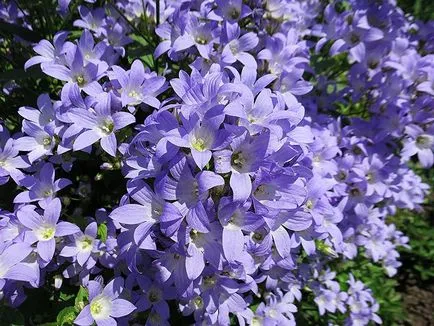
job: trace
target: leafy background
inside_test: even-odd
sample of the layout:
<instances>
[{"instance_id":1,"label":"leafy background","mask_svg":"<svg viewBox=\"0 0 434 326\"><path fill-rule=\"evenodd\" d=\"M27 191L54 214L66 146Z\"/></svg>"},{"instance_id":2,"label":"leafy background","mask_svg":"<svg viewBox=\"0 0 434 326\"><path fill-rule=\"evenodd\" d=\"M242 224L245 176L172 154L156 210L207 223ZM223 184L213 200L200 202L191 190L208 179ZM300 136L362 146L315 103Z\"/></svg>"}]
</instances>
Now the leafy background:
<instances>
[{"instance_id":1,"label":"leafy background","mask_svg":"<svg viewBox=\"0 0 434 326\"><path fill-rule=\"evenodd\" d=\"M355 260L338 263L334 268L338 273L337 278L344 289L349 271L372 289L381 308L379 313L385 325L406 325L417 326L434 325L434 195L432 192L425 201L424 210L416 214L406 211L400 211L389 220L410 237L410 249L400 249L402 265L396 278L388 278L383 269L361 255ZM20 8L29 13L33 30L32 32L20 26L0 22L0 37L5 40L0 46L0 86L4 87L12 79L21 86L8 95L0 92L0 117L12 131L18 131L20 123L17 113L17 108L24 105L34 106L39 93L57 94L62 86L59 82L45 76L38 67L33 67L26 72L23 68L25 61L32 56L31 42L36 42L44 38L50 40L56 32L63 29L72 30L72 34L81 32L74 30L71 23L77 16L77 7L82 1L73 1L70 10L71 14L63 20L55 12L56 0L17 1ZM125 188L125 182L119 171L100 171L99 166L104 162L108 162L119 169L119 163L104 155L100 155L94 160L81 160L67 177L74 181L75 186L63 194L62 202L66 209L66 216L92 215L97 207L109 207L121 197ZM0 325L70 325L87 300L85 290L81 288L62 286L62 292L56 291L51 284L29 292L27 301L17 310L0 305ZM134 41L127 49L128 56L122 59L121 64L129 65L135 57L140 57L145 64L154 70L162 69L162 63L153 60L150 49L154 47L158 41L153 31L152 23L145 21L135 30ZM342 326L345 316L340 314L320 316L312 295L306 292L305 298L298 308L297 321L299 325L327 325L331 322ZM407 13L421 20L434 20L434 0L401 0L397 3ZM334 67L329 73L334 75L337 81L344 77L343 71L347 69L346 56L338 56L332 59L313 57L313 65L319 70ZM11 209L13 196L16 192L16 186L11 182L0 188L0 208ZM339 114L351 116L363 116L365 109L358 104L339 107ZM423 170L414 165L415 170L434 190L434 169ZM171 325L189 324L188 320L180 320L173 317ZM52 283L55 275L47 276L47 283ZM27 42L27 45L14 41L17 37ZM99 231L100 238L104 238L105 231L102 227ZM99 0L96 5L111 2ZM105 189L112 189L111 193L106 195ZM138 316L139 320L145 320L147 316Z\"/></svg>"}]
</instances>

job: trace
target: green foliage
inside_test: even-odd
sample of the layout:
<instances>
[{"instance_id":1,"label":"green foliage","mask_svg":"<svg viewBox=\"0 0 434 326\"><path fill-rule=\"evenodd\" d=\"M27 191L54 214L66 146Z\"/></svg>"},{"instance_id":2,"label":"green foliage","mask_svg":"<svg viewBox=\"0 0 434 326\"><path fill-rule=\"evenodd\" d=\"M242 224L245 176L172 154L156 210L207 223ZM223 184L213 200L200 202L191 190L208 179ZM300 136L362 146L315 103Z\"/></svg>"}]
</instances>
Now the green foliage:
<instances>
[{"instance_id":1,"label":"green foliage","mask_svg":"<svg viewBox=\"0 0 434 326\"><path fill-rule=\"evenodd\" d=\"M62 326L67 325L72 325L74 320L76 317L76 311L75 307L65 307L65 308L61 310L57 316L56 320L57 324L58 325Z\"/></svg>"},{"instance_id":2,"label":"green foliage","mask_svg":"<svg viewBox=\"0 0 434 326\"><path fill-rule=\"evenodd\" d=\"M80 311L83 309L86 304L86 303L88 300L88 293L86 289L82 286L80 286L80 288L75 298L75 308L76 308Z\"/></svg>"},{"instance_id":3,"label":"green foliage","mask_svg":"<svg viewBox=\"0 0 434 326\"><path fill-rule=\"evenodd\" d=\"M98 227L97 234L98 238L103 242L105 243L107 239L107 228L106 224L100 224Z\"/></svg>"},{"instance_id":4,"label":"green foliage","mask_svg":"<svg viewBox=\"0 0 434 326\"><path fill-rule=\"evenodd\" d=\"M397 0L398 4L404 11L404 12L412 14L415 18L423 20L423 21L434 20L434 1L430 0Z\"/></svg>"}]
</instances>

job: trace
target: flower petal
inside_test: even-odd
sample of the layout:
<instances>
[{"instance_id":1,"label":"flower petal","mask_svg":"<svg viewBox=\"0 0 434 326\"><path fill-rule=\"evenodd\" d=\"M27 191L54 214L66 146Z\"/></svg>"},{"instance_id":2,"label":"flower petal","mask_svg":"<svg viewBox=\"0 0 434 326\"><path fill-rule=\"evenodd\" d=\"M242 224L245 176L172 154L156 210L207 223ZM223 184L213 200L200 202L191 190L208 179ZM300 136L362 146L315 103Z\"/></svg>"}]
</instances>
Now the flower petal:
<instances>
[{"instance_id":1,"label":"flower petal","mask_svg":"<svg viewBox=\"0 0 434 326\"><path fill-rule=\"evenodd\" d=\"M112 311L110 315L113 317L120 317L125 316L129 314L135 310L136 308L133 304L126 300L122 299L116 299L112 301Z\"/></svg>"},{"instance_id":2,"label":"flower petal","mask_svg":"<svg viewBox=\"0 0 434 326\"><path fill-rule=\"evenodd\" d=\"M44 261L49 262L52 260L54 254L55 248L55 240L53 237L52 239L45 241L39 241L37 245L38 254Z\"/></svg>"},{"instance_id":3,"label":"flower petal","mask_svg":"<svg viewBox=\"0 0 434 326\"><path fill-rule=\"evenodd\" d=\"M94 320L90 312L90 305L86 305L74 321L74 324L82 326L89 326L93 324Z\"/></svg>"},{"instance_id":4,"label":"flower petal","mask_svg":"<svg viewBox=\"0 0 434 326\"><path fill-rule=\"evenodd\" d=\"M55 235L58 236L62 236L71 235L80 232L80 228L76 225L72 223L68 222L59 222L56 227L56 231Z\"/></svg>"},{"instance_id":5,"label":"flower petal","mask_svg":"<svg viewBox=\"0 0 434 326\"><path fill-rule=\"evenodd\" d=\"M92 145L93 144L98 141L101 137L98 133L92 130L87 130L78 136L74 141L73 146L73 150L76 151L80 150Z\"/></svg>"},{"instance_id":6,"label":"flower petal","mask_svg":"<svg viewBox=\"0 0 434 326\"><path fill-rule=\"evenodd\" d=\"M121 206L112 211L112 213L108 216L112 219L122 224L138 224L143 222L147 220L149 212L144 206L136 204L127 204L122 206Z\"/></svg>"}]
</instances>

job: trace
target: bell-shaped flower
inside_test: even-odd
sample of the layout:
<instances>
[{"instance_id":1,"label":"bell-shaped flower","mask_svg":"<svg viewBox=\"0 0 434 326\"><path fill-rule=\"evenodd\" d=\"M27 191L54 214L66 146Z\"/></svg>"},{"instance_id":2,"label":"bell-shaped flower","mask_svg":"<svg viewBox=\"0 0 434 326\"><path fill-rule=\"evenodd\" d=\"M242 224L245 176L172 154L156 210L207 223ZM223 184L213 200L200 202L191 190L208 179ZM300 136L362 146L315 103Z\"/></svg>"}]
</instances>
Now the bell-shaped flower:
<instances>
[{"instance_id":1,"label":"bell-shaped flower","mask_svg":"<svg viewBox=\"0 0 434 326\"><path fill-rule=\"evenodd\" d=\"M402 154L404 158L408 159L412 156L417 154L418 158L420 162L423 167L427 168L431 167L434 163L434 156L433 152L434 148L434 134L426 132L420 127L413 124L406 127L405 130L406 132L411 138L404 142L404 146L402 150Z\"/></svg>"},{"instance_id":2,"label":"bell-shaped flower","mask_svg":"<svg viewBox=\"0 0 434 326\"><path fill-rule=\"evenodd\" d=\"M36 270L25 263L22 262L26 257L30 255L33 250L29 243L21 242L9 244L5 243L0 244L0 290L2 290L7 280L14 280L28 282L33 286L37 286L39 278L39 270Z\"/></svg>"},{"instance_id":3,"label":"bell-shaped flower","mask_svg":"<svg viewBox=\"0 0 434 326\"><path fill-rule=\"evenodd\" d=\"M31 244L37 243L36 247L38 254L44 262L50 262L52 259L55 251L56 243L56 237L61 237L79 232L80 230L77 225L64 221L58 222L61 211L61 204L59 199L55 197L47 206L42 216L35 211L35 206L25 206L17 212L17 216L22 225L29 229L25 233L25 241Z\"/></svg>"},{"instance_id":4,"label":"bell-shaped flower","mask_svg":"<svg viewBox=\"0 0 434 326\"><path fill-rule=\"evenodd\" d=\"M98 256L100 251L99 252L98 247L100 240L96 239L97 235L97 222L91 222L86 228L84 232L77 232L71 236L73 241L71 243L67 243L62 249L59 255L65 257L76 257L77 262L80 266L84 266L86 263L86 268L92 268L96 263L96 259L90 256Z\"/></svg>"},{"instance_id":5,"label":"bell-shaped flower","mask_svg":"<svg viewBox=\"0 0 434 326\"><path fill-rule=\"evenodd\" d=\"M223 49L222 54L222 61L226 64L232 64L239 60L244 66L257 70L257 63L254 57L247 51L250 51L256 47L259 41L258 37L254 32L249 32L240 36L241 32L238 24L231 24L227 22L226 23L223 30L226 43L227 42Z\"/></svg>"},{"instance_id":6,"label":"bell-shaped flower","mask_svg":"<svg viewBox=\"0 0 434 326\"><path fill-rule=\"evenodd\" d=\"M130 314L137 308L127 300L119 298L124 288L124 281L122 277L116 277L103 288L99 282L95 281L89 281L87 287L89 294L89 304L85 306L74 321L75 324L83 326L90 326L95 322L98 326L113 325L117 325L115 318L119 318Z\"/></svg>"},{"instance_id":7,"label":"bell-shaped flower","mask_svg":"<svg viewBox=\"0 0 434 326\"><path fill-rule=\"evenodd\" d=\"M9 179L9 175L18 185L25 177L24 173L20 169L31 167L22 157L18 155L19 151L14 146L14 140L10 138L3 144L0 139L0 185L6 183Z\"/></svg>"},{"instance_id":8,"label":"bell-shaped flower","mask_svg":"<svg viewBox=\"0 0 434 326\"><path fill-rule=\"evenodd\" d=\"M22 129L24 133L29 136L24 136L19 138L15 140L14 147L19 150L29 152L28 156L30 163L32 163L45 155L51 155L54 148L56 144L55 135L55 127L53 124L49 124L42 126L26 120L22 124Z\"/></svg>"},{"instance_id":9,"label":"bell-shaped flower","mask_svg":"<svg viewBox=\"0 0 434 326\"><path fill-rule=\"evenodd\" d=\"M267 149L270 136L269 133L265 132L256 137L252 137L245 128L240 128L241 134L233 139L230 145L231 149L232 150L226 149L214 152L213 154L215 169L216 173L231 173L230 180L230 184L233 194L234 201L246 201L251 194L252 188L251 173L256 172L260 165L264 160Z\"/></svg>"},{"instance_id":10,"label":"bell-shaped flower","mask_svg":"<svg viewBox=\"0 0 434 326\"><path fill-rule=\"evenodd\" d=\"M228 137L229 133L225 130L219 128L224 119L224 114L219 114L218 116L210 117L206 114L203 121L200 121L198 115L194 114L188 120L184 119L183 127L169 132L166 138L170 143L180 147L189 148L196 164L202 170L209 162L212 156L212 151L223 147ZM212 111L208 111L209 114Z\"/></svg>"},{"instance_id":11,"label":"bell-shaped flower","mask_svg":"<svg viewBox=\"0 0 434 326\"><path fill-rule=\"evenodd\" d=\"M111 67L113 71L109 74L110 78L119 92L123 106L132 105L132 106L144 103L155 108L159 108L161 102L156 98L165 88L165 78L145 70L143 64L140 60L136 60L132 63L130 71L126 71L121 68L122 67L116 66Z\"/></svg>"},{"instance_id":12,"label":"bell-shaped flower","mask_svg":"<svg viewBox=\"0 0 434 326\"><path fill-rule=\"evenodd\" d=\"M149 234L151 228L161 222L164 224L164 221L172 225L169 221L176 223L176 221L181 221L182 216L176 207L171 203L165 201L156 195L147 183L140 180L128 182L128 188L130 197L138 203L129 204L125 204L113 210L109 217L122 225L129 225L136 226L134 232L134 240L138 246ZM167 232L172 233L169 226Z\"/></svg>"},{"instance_id":13,"label":"bell-shaped flower","mask_svg":"<svg viewBox=\"0 0 434 326\"><path fill-rule=\"evenodd\" d=\"M56 193L71 184L71 181L68 179L62 178L55 180L55 169L51 163L45 163L41 167L37 176L32 176L25 181L31 185L27 187L29 190L19 193L14 199L14 203L29 203L37 201L42 208L45 208L48 203L55 197Z\"/></svg>"},{"instance_id":14,"label":"bell-shaped flower","mask_svg":"<svg viewBox=\"0 0 434 326\"><path fill-rule=\"evenodd\" d=\"M68 115L76 126L86 130L75 139L73 146L73 151L81 150L100 140L100 143L103 150L112 156L116 156L117 146L117 142L115 132L135 122L135 118L132 114L125 112L118 112L112 113L111 102L111 94L109 93L101 97L94 107L88 110L76 108L69 111Z\"/></svg>"}]
</instances>

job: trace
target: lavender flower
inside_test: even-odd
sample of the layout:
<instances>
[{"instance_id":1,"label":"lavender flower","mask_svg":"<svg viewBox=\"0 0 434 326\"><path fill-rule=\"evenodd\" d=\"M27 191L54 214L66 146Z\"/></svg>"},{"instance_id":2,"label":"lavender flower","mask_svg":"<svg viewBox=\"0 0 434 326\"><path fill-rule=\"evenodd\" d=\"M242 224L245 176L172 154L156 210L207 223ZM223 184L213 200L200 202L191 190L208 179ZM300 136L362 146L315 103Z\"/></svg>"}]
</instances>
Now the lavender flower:
<instances>
[{"instance_id":1,"label":"lavender flower","mask_svg":"<svg viewBox=\"0 0 434 326\"><path fill-rule=\"evenodd\" d=\"M434 136L430 134L424 132L419 126L416 125L406 126L406 132L411 138L406 142L402 151L403 157L407 159L416 154L423 167L427 168L431 167L434 163L434 156L433 152L434 148Z\"/></svg>"},{"instance_id":2,"label":"lavender flower","mask_svg":"<svg viewBox=\"0 0 434 326\"><path fill-rule=\"evenodd\" d=\"M160 107L160 103L156 97L160 92L164 90L165 78L150 73L146 73L142 63L138 60L135 60L132 65L130 70L126 72L120 67L116 66L112 67L113 71L111 75L111 79L116 81L119 85L119 91L121 95L122 105L136 105L144 103L156 108Z\"/></svg>"},{"instance_id":3,"label":"lavender flower","mask_svg":"<svg viewBox=\"0 0 434 326\"><path fill-rule=\"evenodd\" d=\"M94 321L98 325L116 324L115 318L117 318L125 316L133 312L137 308L127 300L118 298L124 289L124 281L122 277L116 277L103 288L99 282L90 280L87 287L89 292L89 305L86 305L74 321L75 324L85 326L92 325Z\"/></svg>"},{"instance_id":4,"label":"lavender flower","mask_svg":"<svg viewBox=\"0 0 434 326\"><path fill-rule=\"evenodd\" d=\"M36 246L38 253L42 260L48 263L52 260L55 250L56 243L55 238L73 234L80 231L77 226L69 222L58 222L61 211L61 205L60 201L57 197L48 204L42 216L36 212L34 206L25 206L16 213L19 220L28 230L26 233L26 242L32 244L36 243Z\"/></svg>"},{"instance_id":5,"label":"lavender flower","mask_svg":"<svg viewBox=\"0 0 434 326\"><path fill-rule=\"evenodd\" d=\"M7 280L12 280L28 282L33 286L37 288L39 281L39 273L25 263L24 264L24 259L32 252L33 248L28 244L23 242L21 243L15 243L8 245L4 243L0 245L0 289L3 289Z\"/></svg>"},{"instance_id":6,"label":"lavender flower","mask_svg":"<svg viewBox=\"0 0 434 326\"><path fill-rule=\"evenodd\" d=\"M80 266L84 266L85 263L88 269L92 268L96 264L99 253L98 246L99 248L100 241L96 239L97 233L97 226L96 222L91 222L86 228L84 232L77 232L72 235L72 242L63 247L59 255L65 257L76 257L77 261Z\"/></svg>"},{"instance_id":7,"label":"lavender flower","mask_svg":"<svg viewBox=\"0 0 434 326\"><path fill-rule=\"evenodd\" d=\"M39 173L37 177L32 176L31 178L27 178L25 182L31 184L27 187L30 189L28 191L24 191L17 195L14 200L15 203L30 203L38 200L39 205L44 208L55 198L55 194L59 191L71 184L70 180L62 178L55 180L55 169L51 163L46 163L40 168Z\"/></svg>"},{"instance_id":8,"label":"lavender flower","mask_svg":"<svg viewBox=\"0 0 434 326\"><path fill-rule=\"evenodd\" d=\"M125 127L130 124L135 122L134 116L126 112L118 112L112 113L111 100L111 94L105 94L95 105L94 109L86 110L77 108L69 111L68 115L75 125L86 130L74 140L73 147L74 151L83 149L100 140L100 144L104 151L113 156L116 156L117 146L117 142L115 132Z\"/></svg>"}]
</instances>

